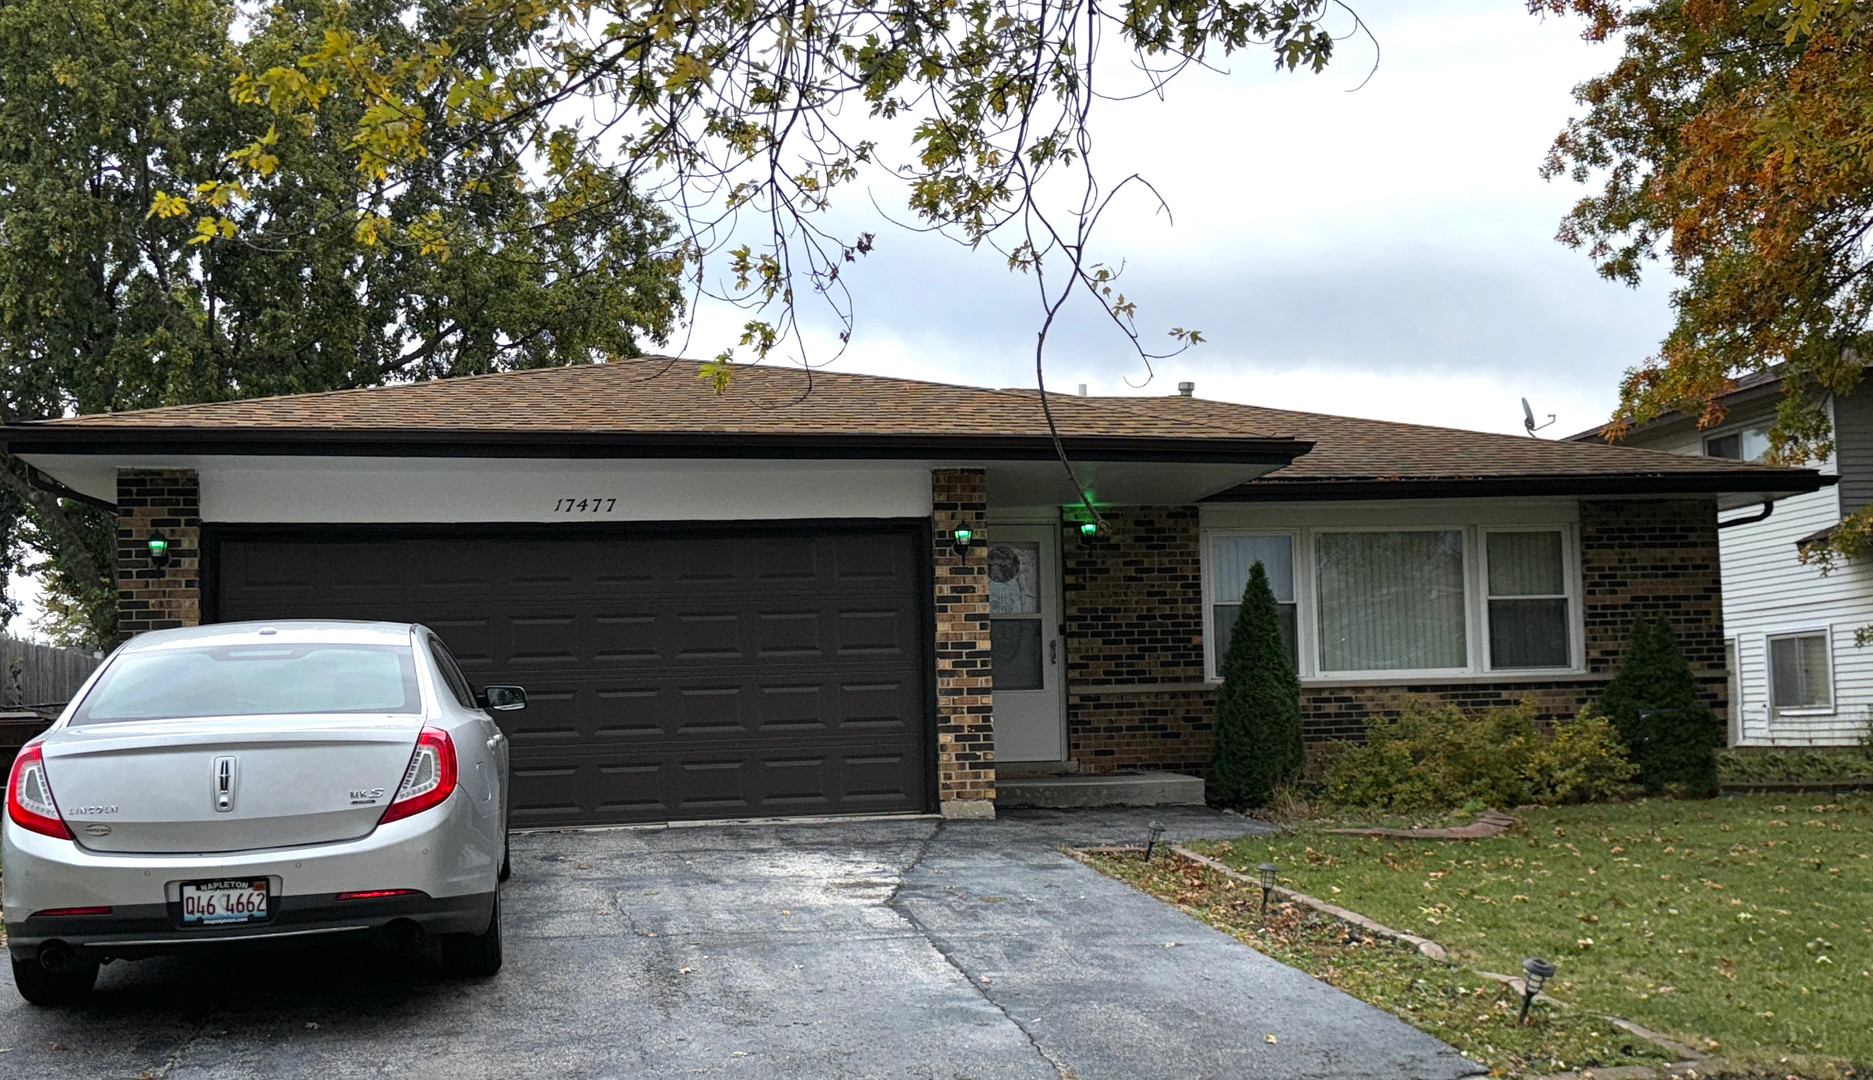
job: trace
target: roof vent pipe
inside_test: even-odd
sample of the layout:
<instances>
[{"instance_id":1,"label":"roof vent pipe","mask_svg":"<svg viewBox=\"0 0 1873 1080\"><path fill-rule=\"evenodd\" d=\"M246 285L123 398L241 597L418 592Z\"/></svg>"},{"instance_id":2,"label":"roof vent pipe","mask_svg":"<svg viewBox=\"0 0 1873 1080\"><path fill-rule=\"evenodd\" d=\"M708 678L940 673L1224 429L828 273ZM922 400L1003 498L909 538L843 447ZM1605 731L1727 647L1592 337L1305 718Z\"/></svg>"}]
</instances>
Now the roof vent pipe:
<instances>
[{"instance_id":1,"label":"roof vent pipe","mask_svg":"<svg viewBox=\"0 0 1873 1080\"><path fill-rule=\"evenodd\" d=\"M1178 392L1180 396L1187 397L1193 397L1195 386L1194 382L1185 381L1178 383Z\"/></svg>"}]
</instances>

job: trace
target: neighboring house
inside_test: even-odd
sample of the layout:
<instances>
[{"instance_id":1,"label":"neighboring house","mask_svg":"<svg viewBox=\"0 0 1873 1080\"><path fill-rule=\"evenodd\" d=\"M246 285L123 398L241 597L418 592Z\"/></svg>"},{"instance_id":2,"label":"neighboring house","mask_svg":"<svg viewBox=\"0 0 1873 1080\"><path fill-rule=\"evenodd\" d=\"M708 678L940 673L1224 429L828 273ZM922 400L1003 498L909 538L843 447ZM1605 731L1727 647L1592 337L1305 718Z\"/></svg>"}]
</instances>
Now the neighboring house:
<instances>
[{"instance_id":1,"label":"neighboring house","mask_svg":"<svg viewBox=\"0 0 1873 1080\"><path fill-rule=\"evenodd\" d=\"M1845 563L1828 573L1799 559L1799 545L1823 537L1846 516L1873 502L1873 393L1826 400L1836 435L1837 453L1816 467L1828 478L1828 486L1763 507L1737 509L1722 514L1719 532L1724 582L1724 621L1732 682L1731 743L1748 746L1851 744L1864 735L1873 712L1873 649L1855 646L1855 629L1873 624L1873 567L1863 562ZM1721 425L1700 431L1694 419L1677 413L1632 429L1620 445L1744 463L1759 461L1768 449L1768 435L1781 394L1781 380L1770 374L1743 379L1721 402L1727 412ZM1571 437L1579 442L1605 442L1597 429Z\"/></svg>"},{"instance_id":2,"label":"neighboring house","mask_svg":"<svg viewBox=\"0 0 1873 1080\"><path fill-rule=\"evenodd\" d=\"M1094 532L1056 456L1036 394L780 368L747 368L717 397L689 361L650 360L49 421L0 430L46 486L108 505L120 518L121 628L127 632L213 620L341 617L421 620L439 631L477 681L522 683L533 701L512 728L517 826L939 809L949 816L992 816L998 761L1097 772L1150 767L1202 773L1208 761L1216 666L1250 564L1269 566L1302 680L1308 739L1359 735L1365 717L1422 694L1475 706L1534 699L1545 716L1572 716L1616 671L1636 615L1670 617L1714 708L1726 703L1717 523L1719 511L1817 491L1821 474L1717 459L1290 412L1178 397L1049 399L1067 451L1105 520ZM148 550L154 534L168 542L166 565Z\"/></svg>"}]
</instances>

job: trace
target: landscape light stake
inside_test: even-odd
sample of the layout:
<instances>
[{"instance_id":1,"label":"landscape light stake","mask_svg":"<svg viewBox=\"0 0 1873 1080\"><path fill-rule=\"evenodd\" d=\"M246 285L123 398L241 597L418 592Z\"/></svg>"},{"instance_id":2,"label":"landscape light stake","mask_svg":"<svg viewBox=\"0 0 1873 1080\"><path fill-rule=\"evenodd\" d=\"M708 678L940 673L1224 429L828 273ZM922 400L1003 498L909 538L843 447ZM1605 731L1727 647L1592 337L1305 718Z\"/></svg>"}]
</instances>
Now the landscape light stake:
<instances>
[{"instance_id":1,"label":"landscape light stake","mask_svg":"<svg viewBox=\"0 0 1873 1080\"><path fill-rule=\"evenodd\" d=\"M1539 994L1546 982L1555 975L1556 969L1551 963L1539 958L1528 958L1522 963L1525 972L1523 1002L1519 1022L1526 1024L1532 1002Z\"/></svg>"},{"instance_id":2,"label":"landscape light stake","mask_svg":"<svg viewBox=\"0 0 1873 1080\"><path fill-rule=\"evenodd\" d=\"M1276 864L1264 862L1258 866L1259 881L1262 893L1261 920L1265 925L1269 895L1275 884L1278 868Z\"/></svg>"},{"instance_id":3,"label":"landscape light stake","mask_svg":"<svg viewBox=\"0 0 1873 1080\"><path fill-rule=\"evenodd\" d=\"M1144 855L1144 861L1149 863L1155 846L1160 840L1166 828L1162 822L1153 820L1148 826L1148 837Z\"/></svg>"}]
</instances>

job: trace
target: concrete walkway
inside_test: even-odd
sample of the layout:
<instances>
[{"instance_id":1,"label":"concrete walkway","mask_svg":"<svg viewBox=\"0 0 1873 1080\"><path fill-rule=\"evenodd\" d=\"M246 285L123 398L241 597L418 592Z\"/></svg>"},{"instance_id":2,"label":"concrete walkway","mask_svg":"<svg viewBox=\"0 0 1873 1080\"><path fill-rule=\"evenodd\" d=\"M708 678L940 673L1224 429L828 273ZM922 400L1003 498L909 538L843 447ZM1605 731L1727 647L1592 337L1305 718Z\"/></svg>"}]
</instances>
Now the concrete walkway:
<instances>
[{"instance_id":1,"label":"concrete walkway","mask_svg":"<svg viewBox=\"0 0 1873 1080\"><path fill-rule=\"evenodd\" d=\"M346 950L110 965L91 1007L38 1011L0 988L0 1078L329 1078L903 1078L907 1080L1192 1080L1246 1077L1449 1078L1481 1071L1446 1046L1057 853L1057 844L1137 841L1151 817L1170 824L1169 840L1245 832L1250 824L1201 810L1016 812L994 822L941 824L928 820L523 835L514 842L515 876L505 889L507 968L487 983L451 982L376 954Z\"/></svg>"}]
</instances>

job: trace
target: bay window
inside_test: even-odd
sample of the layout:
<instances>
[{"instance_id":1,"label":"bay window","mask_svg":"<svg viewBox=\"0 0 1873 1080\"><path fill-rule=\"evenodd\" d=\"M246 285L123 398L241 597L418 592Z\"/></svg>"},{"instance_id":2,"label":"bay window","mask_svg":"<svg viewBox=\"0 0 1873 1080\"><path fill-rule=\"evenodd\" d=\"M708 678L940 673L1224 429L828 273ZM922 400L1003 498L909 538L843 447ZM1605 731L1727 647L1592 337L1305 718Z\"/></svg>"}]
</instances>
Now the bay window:
<instances>
[{"instance_id":1,"label":"bay window","mask_svg":"<svg viewBox=\"0 0 1873 1080\"><path fill-rule=\"evenodd\" d=\"M1203 569L1207 608L1206 651L1210 678L1218 678L1250 567L1259 561L1267 568L1281 616L1283 638L1301 676L1326 682L1398 675L1433 678L1483 676L1493 673L1577 671L1582 656L1577 557L1572 524L1439 524L1436 516L1415 512L1393 527L1369 527L1355 514L1339 512L1318 526L1302 525L1291 511L1270 523L1294 526L1284 531L1210 528L1204 534Z\"/></svg>"}]
</instances>

